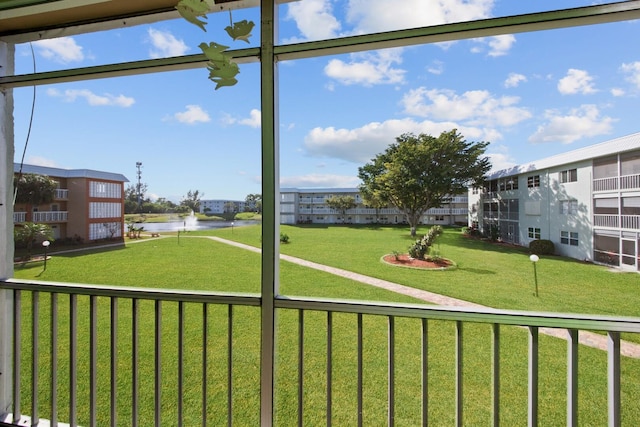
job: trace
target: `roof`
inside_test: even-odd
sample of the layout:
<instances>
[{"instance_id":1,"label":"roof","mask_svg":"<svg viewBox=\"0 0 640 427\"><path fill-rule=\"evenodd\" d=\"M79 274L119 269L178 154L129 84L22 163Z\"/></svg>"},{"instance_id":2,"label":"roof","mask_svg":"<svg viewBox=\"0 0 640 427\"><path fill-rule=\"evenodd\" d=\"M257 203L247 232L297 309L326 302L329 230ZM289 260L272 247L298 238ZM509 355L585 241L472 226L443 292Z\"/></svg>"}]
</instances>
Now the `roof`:
<instances>
[{"instance_id":1,"label":"roof","mask_svg":"<svg viewBox=\"0 0 640 427\"><path fill-rule=\"evenodd\" d=\"M69 178L88 178L112 181L129 182L129 180L122 174L86 169L65 169L50 167L32 165L24 164L22 168L22 173L44 175L52 177ZM14 163L14 173L20 173L20 163Z\"/></svg>"},{"instance_id":2,"label":"roof","mask_svg":"<svg viewBox=\"0 0 640 427\"><path fill-rule=\"evenodd\" d=\"M280 191L282 193L309 193L313 194L318 193L356 193L360 191L355 187L353 188L281 188Z\"/></svg>"},{"instance_id":3,"label":"roof","mask_svg":"<svg viewBox=\"0 0 640 427\"><path fill-rule=\"evenodd\" d=\"M502 177L510 176L542 170L554 167L612 155L640 149L640 132L621 137L553 156L494 172L488 175L486 179L494 179Z\"/></svg>"}]
</instances>

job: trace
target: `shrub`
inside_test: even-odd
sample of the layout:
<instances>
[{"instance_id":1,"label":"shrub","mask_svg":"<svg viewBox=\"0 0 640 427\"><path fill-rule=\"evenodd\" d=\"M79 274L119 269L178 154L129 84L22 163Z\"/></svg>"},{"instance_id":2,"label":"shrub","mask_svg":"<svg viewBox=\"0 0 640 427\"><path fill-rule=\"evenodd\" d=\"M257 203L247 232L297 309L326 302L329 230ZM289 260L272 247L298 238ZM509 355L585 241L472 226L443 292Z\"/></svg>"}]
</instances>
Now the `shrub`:
<instances>
[{"instance_id":1,"label":"shrub","mask_svg":"<svg viewBox=\"0 0 640 427\"><path fill-rule=\"evenodd\" d=\"M281 232L280 235L280 242L283 243L289 243L290 238L289 237L287 234Z\"/></svg>"},{"instance_id":2,"label":"shrub","mask_svg":"<svg viewBox=\"0 0 640 427\"><path fill-rule=\"evenodd\" d=\"M529 246L530 252L539 255L543 255L554 254L555 249L554 244L552 241L544 239L537 239L539 240L534 240L530 242Z\"/></svg>"},{"instance_id":3,"label":"shrub","mask_svg":"<svg viewBox=\"0 0 640 427\"><path fill-rule=\"evenodd\" d=\"M433 244L438 236L442 235L442 227L437 225L432 227L422 238L417 240L414 244L409 247L409 254L412 258L417 259L424 259L430 248Z\"/></svg>"}]
</instances>

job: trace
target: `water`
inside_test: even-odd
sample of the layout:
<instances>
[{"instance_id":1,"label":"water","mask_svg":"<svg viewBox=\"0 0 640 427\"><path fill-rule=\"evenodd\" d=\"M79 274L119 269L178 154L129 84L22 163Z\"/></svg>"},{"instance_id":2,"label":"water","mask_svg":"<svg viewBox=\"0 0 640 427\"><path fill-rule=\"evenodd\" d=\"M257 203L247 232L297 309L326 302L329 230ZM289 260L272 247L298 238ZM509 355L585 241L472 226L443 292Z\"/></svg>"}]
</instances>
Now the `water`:
<instances>
[{"instance_id":1,"label":"water","mask_svg":"<svg viewBox=\"0 0 640 427\"><path fill-rule=\"evenodd\" d=\"M176 231L183 231L206 230L211 229L226 228L234 226L242 226L258 224L260 222L244 220L228 221L199 221L194 216L193 218L189 217L182 221L178 221L162 223L136 223L135 227L143 227L145 232Z\"/></svg>"}]
</instances>

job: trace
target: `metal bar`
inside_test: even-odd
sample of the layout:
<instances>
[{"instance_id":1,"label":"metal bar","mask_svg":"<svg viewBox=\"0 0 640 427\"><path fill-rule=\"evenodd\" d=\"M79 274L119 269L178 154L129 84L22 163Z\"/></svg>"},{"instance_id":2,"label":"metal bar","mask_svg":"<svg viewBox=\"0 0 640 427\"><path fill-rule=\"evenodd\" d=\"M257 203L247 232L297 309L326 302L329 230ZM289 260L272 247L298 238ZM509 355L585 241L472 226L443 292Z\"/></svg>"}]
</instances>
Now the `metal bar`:
<instances>
[{"instance_id":1,"label":"metal bar","mask_svg":"<svg viewBox=\"0 0 640 427\"><path fill-rule=\"evenodd\" d=\"M263 216L262 223L261 280L260 304L261 308L260 401L260 424L264 427L272 426L274 415L274 396L275 382L274 378L276 330L276 314L274 302L279 290L279 211L280 207L279 192L279 156L278 77L278 67L274 52L274 45L277 38L278 10L275 0L260 0L260 68L261 132Z\"/></svg>"},{"instance_id":2,"label":"metal bar","mask_svg":"<svg viewBox=\"0 0 640 427\"><path fill-rule=\"evenodd\" d=\"M332 362L333 336L333 317L332 312L327 312L327 370L326 374L327 380L326 391L327 399L326 401L327 409L326 413L327 427L331 427L332 423L332 376L333 366Z\"/></svg>"},{"instance_id":3,"label":"metal bar","mask_svg":"<svg viewBox=\"0 0 640 427\"><path fill-rule=\"evenodd\" d=\"M139 377L138 361L139 357L139 339L138 335L139 331L139 303L138 299L133 299L132 302L132 375L132 417L131 421L132 427L138 427L139 409L139 395L138 391Z\"/></svg>"},{"instance_id":4,"label":"metal bar","mask_svg":"<svg viewBox=\"0 0 640 427\"><path fill-rule=\"evenodd\" d=\"M178 303L178 380L178 387L177 418L177 425L180 427L183 425L183 405L184 401L183 397L184 389L184 382L183 384L184 376L184 304L182 301ZM207 349L203 348L203 353Z\"/></svg>"},{"instance_id":5,"label":"metal bar","mask_svg":"<svg viewBox=\"0 0 640 427\"><path fill-rule=\"evenodd\" d=\"M70 376L69 380L70 394L69 399L70 407L69 409L70 427L77 427L77 359L78 355L77 338L77 295L70 295L70 358Z\"/></svg>"},{"instance_id":6,"label":"metal bar","mask_svg":"<svg viewBox=\"0 0 640 427\"><path fill-rule=\"evenodd\" d=\"M89 422L90 426L95 427L97 424L97 300L98 296L90 296L90 357L89 378L90 388L89 392L90 408L90 415Z\"/></svg>"},{"instance_id":7,"label":"metal bar","mask_svg":"<svg viewBox=\"0 0 640 427\"><path fill-rule=\"evenodd\" d=\"M161 404L162 378L161 374L162 368L162 359L161 354L162 348L161 343L162 339L162 302L158 300L155 303L155 326L154 349L154 388L155 386L154 395L154 422L156 427L160 427L162 425L161 420L161 411L162 407Z\"/></svg>"},{"instance_id":8,"label":"metal bar","mask_svg":"<svg viewBox=\"0 0 640 427\"><path fill-rule=\"evenodd\" d=\"M118 345L118 298L111 298L110 301L111 308L110 313L110 354L111 358L110 363L110 423L111 427L117 427L117 389Z\"/></svg>"},{"instance_id":9,"label":"metal bar","mask_svg":"<svg viewBox=\"0 0 640 427\"><path fill-rule=\"evenodd\" d=\"M500 324L492 324L492 331L493 340L492 349L492 423L494 427L498 427L500 423Z\"/></svg>"},{"instance_id":10,"label":"metal bar","mask_svg":"<svg viewBox=\"0 0 640 427\"><path fill-rule=\"evenodd\" d=\"M304 311L299 309L298 314L298 394L297 398L298 398L297 414L299 427L303 426L304 379Z\"/></svg>"},{"instance_id":11,"label":"metal bar","mask_svg":"<svg viewBox=\"0 0 640 427\"><path fill-rule=\"evenodd\" d=\"M578 426L578 342L578 330L572 329L567 331L568 333L567 350L567 361L568 365L567 370L567 426L569 427Z\"/></svg>"},{"instance_id":12,"label":"metal bar","mask_svg":"<svg viewBox=\"0 0 640 427\"><path fill-rule=\"evenodd\" d=\"M208 348L208 304L204 303L202 306L202 346L203 350L202 355L202 380L201 378L202 386L202 407L201 409L202 427L206 427L207 423L207 405L208 401L207 396L207 382L208 360L207 356Z\"/></svg>"},{"instance_id":13,"label":"metal bar","mask_svg":"<svg viewBox=\"0 0 640 427\"><path fill-rule=\"evenodd\" d=\"M180 290L149 288L123 287L116 287L104 285L94 285L35 281L11 278L11 279L0 280L0 288L15 289L53 293L74 294L91 296L91 295L132 299L173 302L183 301L188 302L194 302L200 304L204 302L216 304L228 304L250 306L260 306L260 295L249 293L225 293L191 290Z\"/></svg>"},{"instance_id":14,"label":"metal bar","mask_svg":"<svg viewBox=\"0 0 640 427\"><path fill-rule=\"evenodd\" d=\"M228 354L227 367L228 365L227 374L227 412L228 410L227 419L227 423L229 427L233 426L233 306L228 304L228 325L227 348Z\"/></svg>"},{"instance_id":15,"label":"metal bar","mask_svg":"<svg viewBox=\"0 0 640 427\"><path fill-rule=\"evenodd\" d=\"M537 327L529 327L529 339L528 372L528 427L534 427L538 425L538 393L539 345L538 347L539 332Z\"/></svg>"},{"instance_id":16,"label":"metal bar","mask_svg":"<svg viewBox=\"0 0 640 427\"><path fill-rule=\"evenodd\" d=\"M422 426L425 427L428 425L428 403L429 399L428 374L428 323L427 319L421 319L421 384L422 406L421 410L422 414Z\"/></svg>"},{"instance_id":17,"label":"metal bar","mask_svg":"<svg viewBox=\"0 0 640 427\"><path fill-rule=\"evenodd\" d=\"M51 299L50 327L51 329L51 386L50 390L51 400L51 411L50 422L52 426L58 425L58 395L57 391L58 381L58 305L58 293L51 293Z\"/></svg>"},{"instance_id":18,"label":"metal bar","mask_svg":"<svg viewBox=\"0 0 640 427\"><path fill-rule=\"evenodd\" d=\"M456 325L456 394L456 426L463 426L463 323L457 320Z\"/></svg>"},{"instance_id":19,"label":"metal bar","mask_svg":"<svg viewBox=\"0 0 640 427\"><path fill-rule=\"evenodd\" d=\"M616 332L609 332L608 337L608 344L607 348L608 352L608 423L609 427L619 427L621 423L620 384L620 333Z\"/></svg>"},{"instance_id":20,"label":"metal bar","mask_svg":"<svg viewBox=\"0 0 640 427\"><path fill-rule=\"evenodd\" d=\"M21 290L14 290L13 309L13 345L13 423L19 423L21 416L20 382L21 376L21 310L22 306L21 299Z\"/></svg>"},{"instance_id":21,"label":"metal bar","mask_svg":"<svg viewBox=\"0 0 640 427\"><path fill-rule=\"evenodd\" d=\"M363 315L358 313L357 322L357 413L358 411L357 418L358 419L357 426L362 427L363 425L363 320Z\"/></svg>"},{"instance_id":22,"label":"metal bar","mask_svg":"<svg viewBox=\"0 0 640 427\"><path fill-rule=\"evenodd\" d=\"M389 315L388 320L388 420L387 424L391 427L395 425L395 318Z\"/></svg>"},{"instance_id":23,"label":"metal bar","mask_svg":"<svg viewBox=\"0 0 640 427\"><path fill-rule=\"evenodd\" d=\"M32 347L31 351L32 359L32 368L31 397L32 401L31 408L31 419L32 425L39 425L38 402L38 393L39 387L38 383L39 369L39 316L40 306L39 302L40 298L38 290L32 293Z\"/></svg>"}]
</instances>

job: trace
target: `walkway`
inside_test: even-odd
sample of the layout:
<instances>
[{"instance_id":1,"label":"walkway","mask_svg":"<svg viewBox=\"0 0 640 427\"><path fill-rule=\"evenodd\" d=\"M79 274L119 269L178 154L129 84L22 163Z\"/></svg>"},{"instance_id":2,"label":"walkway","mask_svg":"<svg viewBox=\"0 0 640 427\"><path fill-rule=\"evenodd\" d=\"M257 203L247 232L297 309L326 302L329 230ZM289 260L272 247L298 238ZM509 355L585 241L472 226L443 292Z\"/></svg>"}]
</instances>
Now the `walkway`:
<instances>
[{"instance_id":1,"label":"walkway","mask_svg":"<svg viewBox=\"0 0 640 427\"><path fill-rule=\"evenodd\" d=\"M281 259L292 263L322 271L383 289L413 297L420 300L434 304L447 306L481 308L489 308L489 307L458 299L414 288L341 269L320 264L280 253ZM587 331L579 331L579 342L583 345L607 351L607 336ZM621 355L632 358L640 359L640 345L625 341L621 341ZM539 333L567 340L569 336L566 329L540 328ZM210 236L209 239L255 252L260 253L261 249L218 237Z\"/></svg>"}]
</instances>

